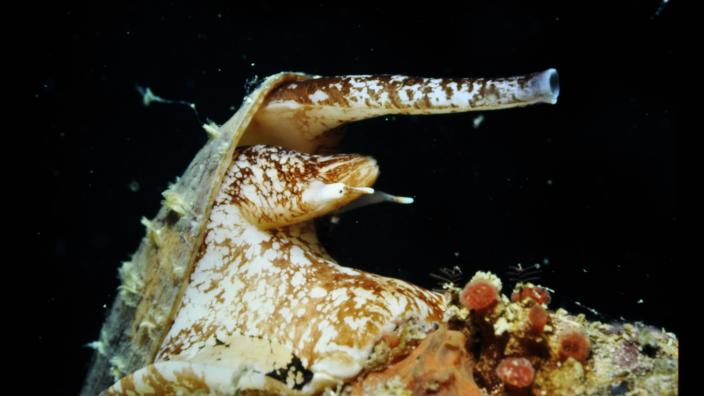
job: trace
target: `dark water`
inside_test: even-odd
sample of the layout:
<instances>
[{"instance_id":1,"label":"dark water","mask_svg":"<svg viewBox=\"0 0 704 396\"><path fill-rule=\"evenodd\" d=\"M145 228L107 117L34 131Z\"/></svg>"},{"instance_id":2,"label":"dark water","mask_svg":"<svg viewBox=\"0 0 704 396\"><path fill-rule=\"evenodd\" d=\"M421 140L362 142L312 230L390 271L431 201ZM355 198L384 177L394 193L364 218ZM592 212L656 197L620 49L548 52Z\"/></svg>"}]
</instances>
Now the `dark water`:
<instances>
[{"instance_id":1,"label":"dark water","mask_svg":"<svg viewBox=\"0 0 704 396\"><path fill-rule=\"evenodd\" d=\"M195 102L201 117L223 123L239 106L249 80L286 69L319 74L397 73L426 76L506 76L557 67L561 77L561 95L557 105L483 113L484 121L477 130L471 126L477 114L377 119L350 126L345 150L375 155L383 171L376 187L387 192L417 197L413 207L380 205L344 214L336 228L321 223L321 234L334 257L344 264L434 287L430 274L442 267L461 266L468 277L476 270L491 270L504 277L510 265L542 263L542 283L557 290L553 305L592 315L574 301L600 311L602 320L640 320L678 332L685 326L671 308L683 263L676 261L677 198L676 165L680 100L670 76L679 73L677 29L681 3L674 0L655 16L661 2L634 2L616 10L606 2L582 2L579 10L520 1L434 11L419 6L411 15L372 9L357 17L353 9L335 10L325 7L287 12L265 2L256 10L212 6L192 11L168 4L111 8L100 11L69 6L36 15L30 36L37 41L27 52L37 72L31 90L42 130L34 144L40 149L42 185L52 192L31 235L47 263L39 293L44 324L29 333L29 341L61 364L47 373L54 394L76 394L92 351L82 346L96 338L105 312L115 295L117 265L131 256L143 234L140 216L155 216L164 189L182 172L206 139L193 112L182 106L142 106L135 84L148 86L161 96Z\"/></svg>"}]
</instances>

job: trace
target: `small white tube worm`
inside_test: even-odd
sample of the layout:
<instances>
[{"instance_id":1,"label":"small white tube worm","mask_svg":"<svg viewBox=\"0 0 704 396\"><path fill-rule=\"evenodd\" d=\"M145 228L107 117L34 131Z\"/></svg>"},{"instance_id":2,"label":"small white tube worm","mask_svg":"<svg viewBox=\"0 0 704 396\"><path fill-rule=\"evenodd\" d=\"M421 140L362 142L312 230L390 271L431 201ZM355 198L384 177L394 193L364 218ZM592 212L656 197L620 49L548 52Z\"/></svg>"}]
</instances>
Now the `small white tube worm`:
<instances>
[{"instance_id":1,"label":"small white tube worm","mask_svg":"<svg viewBox=\"0 0 704 396\"><path fill-rule=\"evenodd\" d=\"M264 144L279 145L291 149L310 152L329 143L322 134L348 122L394 114L420 115L493 110L524 106L540 103L556 103L559 92L559 81L557 71L553 68L544 71L516 77L490 79L478 78L420 78L395 75L326 77L287 83L270 94L261 110L256 115L250 130L243 139L242 144Z\"/></svg>"}]
</instances>

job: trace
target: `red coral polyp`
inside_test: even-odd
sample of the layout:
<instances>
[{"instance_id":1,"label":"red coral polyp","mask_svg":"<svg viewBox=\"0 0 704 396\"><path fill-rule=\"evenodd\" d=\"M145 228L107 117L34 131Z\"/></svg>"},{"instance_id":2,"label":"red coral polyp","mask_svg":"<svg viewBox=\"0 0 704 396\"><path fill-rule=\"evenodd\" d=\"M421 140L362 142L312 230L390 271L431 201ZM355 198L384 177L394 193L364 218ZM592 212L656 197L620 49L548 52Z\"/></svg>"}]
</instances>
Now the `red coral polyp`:
<instances>
[{"instance_id":1,"label":"red coral polyp","mask_svg":"<svg viewBox=\"0 0 704 396\"><path fill-rule=\"evenodd\" d=\"M528 321L528 329L531 333L536 334L542 334L545 326L547 324L549 316L546 310L540 305L535 305L529 310Z\"/></svg>"},{"instance_id":2,"label":"red coral polyp","mask_svg":"<svg viewBox=\"0 0 704 396\"><path fill-rule=\"evenodd\" d=\"M493 307L498 302L498 292L495 286L489 282L485 281L477 281L475 282L471 282L467 284L461 294L461 300L463 305L469 309L479 312L484 312Z\"/></svg>"},{"instance_id":3,"label":"red coral polyp","mask_svg":"<svg viewBox=\"0 0 704 396\"><path fill-rule=\"evenodd\" d=\"M533 383L535 371L532 365L528 359L515 357L511 358L504 358L499 364L496 369L496 374L501 381L510 387L519 388L519 389L528 387Z\"/></svg>"},{"instance_id":4,"label":"red coral polyp","mask_svg":"<svg viewBox=\"0 0 704 396\"><path fill-rule=\"evenodd\" d=\"M549 304L551 298L550 294L548 290L542 287L538 286L524 286L519 289L512 294L511 299L514 302L520 302L525 300L530 299L541 305L545 305Z\"/></svg>"},{"instance_id":5,"label":"red coral polyp","mask_svg":"<svg viewBox=\"0 0 704 396\"><path fill-rule=\"evenodd\" d=\"M571 357L582 363L586 362L590 351L590 343L586 336L579 332L575 331L571 331L561 335L559 342L559 350L558 354L561 361L566 360Z\"/></svg>"}]
</instances>

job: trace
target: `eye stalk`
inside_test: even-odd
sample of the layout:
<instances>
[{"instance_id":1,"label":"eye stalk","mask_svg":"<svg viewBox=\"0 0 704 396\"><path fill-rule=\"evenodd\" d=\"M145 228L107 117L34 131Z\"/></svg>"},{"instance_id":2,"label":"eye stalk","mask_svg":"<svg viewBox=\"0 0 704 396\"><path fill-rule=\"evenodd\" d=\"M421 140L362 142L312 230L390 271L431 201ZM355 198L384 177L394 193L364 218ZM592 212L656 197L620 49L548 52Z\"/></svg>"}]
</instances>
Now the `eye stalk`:
<instances>
[{"instance_id":1,"label":"eye stalk","mask_svg":"<svg viewBox=\"0 0 704 396\"><path fill-rule=\"evenodd\" d=\"M318 180L313 180L304 191L302 195L302 202L305 207L309 208L311 213L316 213L318 217L329 213L364 194L374 194L374 189L367 187L352 187L342 183L326 184Z\"/></svg>"}]
</instances>

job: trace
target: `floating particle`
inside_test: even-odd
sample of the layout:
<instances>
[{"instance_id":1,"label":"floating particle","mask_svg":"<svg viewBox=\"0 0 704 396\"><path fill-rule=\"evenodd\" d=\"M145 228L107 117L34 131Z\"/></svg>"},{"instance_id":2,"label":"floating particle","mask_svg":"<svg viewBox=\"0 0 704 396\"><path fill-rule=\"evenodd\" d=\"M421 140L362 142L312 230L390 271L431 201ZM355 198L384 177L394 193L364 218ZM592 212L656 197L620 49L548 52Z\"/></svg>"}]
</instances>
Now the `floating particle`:
<instances>
[{"instance_id":1,"label":"floating particle","mask_svg":"<svg viewBox=\"0 0 704 396\"><path fill-rule=\"evenodd\" d=\"M132 180L128 185L129 190L132 192L138 192L140 189L140 184L136 180Z\"/></svg>"},{"instance_id":2,"label":"floating particle","mask_svg":"<svg viewBox=\"0 0 704 396\"><path fill-rule=\"evenodd\" d=\"M474 118L472 122L473 127L474 129L478 129L485 119L484 115L479 115L475 117Z\"/></svg>"}]
</instances>

